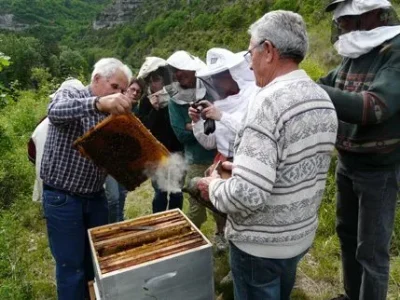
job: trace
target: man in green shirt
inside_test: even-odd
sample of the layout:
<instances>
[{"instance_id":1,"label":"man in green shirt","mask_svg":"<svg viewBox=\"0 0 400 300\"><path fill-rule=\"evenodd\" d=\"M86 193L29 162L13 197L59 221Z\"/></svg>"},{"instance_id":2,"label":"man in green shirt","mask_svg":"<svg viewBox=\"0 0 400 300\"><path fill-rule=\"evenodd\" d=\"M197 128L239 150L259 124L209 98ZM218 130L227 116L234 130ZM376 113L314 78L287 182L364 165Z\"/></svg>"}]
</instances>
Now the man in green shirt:
<instances>
[{"instance_id":1,"label":"man in green shirt","mask_svg":"<svg viewBox=\"0 0 400 300\"><path fill-rule=\"evenodd\" d=\"M177 51L167 59L167 63L173 70L177 82L173 83L176 93L171 99L169 105L170 123L179 141L184 147L184 151L185 159L189 166L186 181L190 181L193 177L203 177L206 170L212 163L213 159L216 154L216 150L208 150L199 144L193 133L192 125L192 121L188 114L188 110L191 103L205 97L206 91L199 80L196 79L195 72L206 66L205 63L198 58L185 51ZM189 201L189 211L188 216L199 229L206 220L207 216L205 207L200 204L190 196ZM224 236L223 230L224 226L224 220L216 215L214 215L217 225L215 240L215 244L218 250L224 250L227 246Z\"/></svg>"},{"instance_id":2,"label":"man in green shirt","mask_svg":"<svg viewBox=\"0 0 400 300\"><path fill-rule=\"evenodd\" d=\"M333 18L337 28L338 38L334 46L343 59L342 63L324 78L320 79L321 86L329 95L336 109L339 120L339 127L336 147L338 151L337 182L337 220L336 229L341 243L344 288L346 294L335 299L369 299L380 300L386 299L388 285L390 256L389 251L394 222L398 184L400 157L400 26L394 26L396 18L389 1L383 0L372 0L368 1L354 0L333 0L326 10L333 11Z\"/></svg>"}]
</instances>

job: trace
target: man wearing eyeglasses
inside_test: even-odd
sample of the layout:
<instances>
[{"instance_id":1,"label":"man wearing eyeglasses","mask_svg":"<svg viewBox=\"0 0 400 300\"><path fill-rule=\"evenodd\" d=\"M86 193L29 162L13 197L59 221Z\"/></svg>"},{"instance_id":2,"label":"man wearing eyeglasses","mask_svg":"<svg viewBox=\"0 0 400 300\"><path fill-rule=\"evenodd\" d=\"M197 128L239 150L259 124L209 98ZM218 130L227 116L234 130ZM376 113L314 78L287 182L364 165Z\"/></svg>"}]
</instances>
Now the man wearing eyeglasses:
<instances>
[{"instance_id":1,"label":"man wearing eyeglasses","mask_svg":"<svg viewBox=\"0 0 400 300\"><path fill-rule=\"evenodd\" d=\"M326 92L315 83L304 71L299 69L299 63L304 59L308 46L308 40L304 21L300 15L286 11L274 11L266 14L248 29L251 36L248 52L245 56L249 61L260 89L254 98L250 100L244 123L237 135L235 143L233 164L224 162L223 167L232 169L232 178L225 180L218 178L218 174L200 180L198 186L205 198L209 197L215 208L228 215L224 236L230 241L230 261L234 285L235 299L277 299L288 300L295 282L297 264L312 244L318 224L318 210L323 194L337 132L337 118L333 105Z\"/></svg>"},{"instance_id":2,"label":"man wearing eyeglasses","mask_svg":"<svg viewBox=\"0 0 400 300\"><path fill-rule=\"evenodd\" d=\"M332 41L336 50L343 58L342 63L325 77L320 80L321 86L330 96L336 109L340 121L336 147L338 151L338 163L336 171L337 193L336 230L340 240L345 294L334 299L368 299L381 300L386 299L388 287L390 256L390 243L394 225L400 158L400 53L400 23L389 1L384 0L354 1L335 0L327 7L327 11L333 11L333 19L336 26L332 36Z\"/></svg>"},{"instance_id":3,"label":"man wearing eyeglasses","mask_svg":"<svg viewBox=\"0 0 400 300\"><path fill-rule=\"evenodd\" d=\"M106 224L108 219L107 201L104 194L103 186L106 174L89 160L81 156L77 150L72 147L74 141L110 114L122 114L131 112L131 100L122 93L127 89L132 74L129 68L117 59L111 58L104 58L95 64L89 86L81 88L71 87L59 89L52 98L48 108L48 118L50 122L41 165L41 177L43 181L43 203L50 248L56 263L56 275L58 300L78 300L88 298L87 282L94 278L87 235L87 229L93 227Z\"/></svg>"}]
</instances>

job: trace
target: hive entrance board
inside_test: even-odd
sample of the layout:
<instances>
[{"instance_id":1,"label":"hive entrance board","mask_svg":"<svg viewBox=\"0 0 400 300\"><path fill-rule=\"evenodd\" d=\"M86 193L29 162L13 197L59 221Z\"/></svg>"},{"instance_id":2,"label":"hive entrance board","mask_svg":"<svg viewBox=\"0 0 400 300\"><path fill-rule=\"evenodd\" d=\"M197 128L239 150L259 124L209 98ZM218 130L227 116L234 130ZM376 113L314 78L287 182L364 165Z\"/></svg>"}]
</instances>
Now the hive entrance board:
<instances>
[{"instance_id":1,"label":"hive entrance board","mask_svg":"<svg viewBox=\"0 0 400 300\"><path fill-rule=\"evenodd\" d=\"M107 225L89 230L91 240L93 244L93 249L102 275L110 272L126 268L173 255L208 244L200 233L196 230L192 226L179 210L175 210L159 214L146 216L129 221Z\"/></svg>"},{"instance_id":2,"label":"hive entrance board","mask_svg":"<svg viewBox=\"0 0 400 300\"><path fill-rule=\"evenodd\" d=\"M106 170L108 174L112 175L115 179L129 190L132 191L148 178L143 172L152 168L156 168L169 154L168 150L164 147L136 117L130 114L115 116L109 116L84 135L75 141L74 145L82 155L92 160L98 166Z\"/></svg>"}]
</instances>

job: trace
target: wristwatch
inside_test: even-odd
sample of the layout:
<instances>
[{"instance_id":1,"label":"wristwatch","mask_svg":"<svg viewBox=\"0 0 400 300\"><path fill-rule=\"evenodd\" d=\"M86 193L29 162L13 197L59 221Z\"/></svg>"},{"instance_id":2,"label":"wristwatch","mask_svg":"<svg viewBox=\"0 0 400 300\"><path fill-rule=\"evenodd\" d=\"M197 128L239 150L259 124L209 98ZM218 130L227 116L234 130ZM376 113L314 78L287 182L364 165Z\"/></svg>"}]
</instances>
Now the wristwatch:
<instances>
[{"instance_id":1,"label":"wristwatch","mask_svg":"<svg viewBox=\"0 0 400 300\"><path fill-rule=\"evenodd\" d=\"M100 97L96 97L94 101L94 105L95 109L97 112L101 112L98 108L99 101Z\"/></svg>"}]
</instances>

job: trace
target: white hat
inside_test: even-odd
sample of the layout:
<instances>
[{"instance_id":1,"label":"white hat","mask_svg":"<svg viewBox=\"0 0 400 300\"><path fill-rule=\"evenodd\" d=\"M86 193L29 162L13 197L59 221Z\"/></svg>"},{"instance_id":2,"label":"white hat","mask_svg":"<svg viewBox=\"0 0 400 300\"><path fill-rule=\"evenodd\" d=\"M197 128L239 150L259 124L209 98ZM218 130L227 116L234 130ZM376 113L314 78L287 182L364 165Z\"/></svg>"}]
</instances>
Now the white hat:
<instances>
[{"instance_id":1,"label":"white hat","mask_svg":"<svg viewBox=\"0 0 400 300\"><path fill-rule=\"evenodd\" d=\"M59 88L58 88L56 92L55 92L48 97L53 98L56 93L61 90L66 88L70 88L71 87L76 89L80 89L84 88L84 86L80 80L73 78L69 78L61 84Z\"/></svg>"},{"instance_id":2,"label":"white hat","mask_svg":"<svg viewBox=\"0 0 400 300\"><path fill-rule=\"evenodd\" d=\"M207 51L207 66L204 68L196 72L196 77L206 77L220 73L229 69L239 64L244 61L244 58L242 52L235 54L227 49L219 48L212 48Z\"/></svg>"},{"instance_id":3,"label":"white hat","mask_svg":"<svg viewBox=\"0 0 400 300\"><path fill-rule=\"evenodd\" d=\"M186 51L178 51L173 54L167 59L167 63L171 66L177 69L182 70L193 71L197 71L205 67L206 67L205 63L200 59L197 57L192 55Z\"/></svg>"},{"instance_id":4,"label":"white hat","mask_svg":"<svg viewBox=\"0 0 400 300\"><path fill-rule=\"evenodd\" d=\"M350 1L340 2L334 10L334 14L333 16L335 20L343 16L348 15L360 15L373 10L383 8L388 8L392 7L391 3L386 0L354 0Z\"/></svg>"},{"instance_id":5,"label":"white hat","mask_svg":"<svg viewBox=\"0 0 400 300\"><path fill-rule=\"evenodd\" d=\"M141 67L139 71L138 78L146 78L151 72L155 71L159 68L161 67L165 67L167 64L167 63L164 59L157 57L146 57L145 61Z\"/></svg>"}]
</instances>

